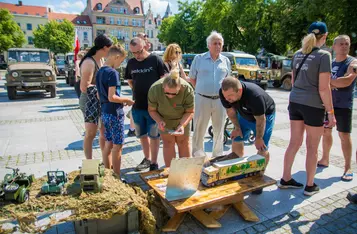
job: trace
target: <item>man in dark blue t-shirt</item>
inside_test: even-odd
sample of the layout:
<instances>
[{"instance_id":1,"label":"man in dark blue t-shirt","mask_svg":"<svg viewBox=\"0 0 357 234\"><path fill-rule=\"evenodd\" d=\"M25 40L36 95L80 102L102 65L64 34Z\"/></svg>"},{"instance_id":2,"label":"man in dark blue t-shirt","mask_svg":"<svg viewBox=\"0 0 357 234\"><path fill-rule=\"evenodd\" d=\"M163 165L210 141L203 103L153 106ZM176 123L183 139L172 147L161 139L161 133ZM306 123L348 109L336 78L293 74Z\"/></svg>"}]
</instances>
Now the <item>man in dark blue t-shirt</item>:
<instances>
[{"instance_id":1,"label":"man in dark blue t-shirt","mask_svg":"<svg viewBox=\"0 0 357 234\"><path fill-rule=\"evenodd\" d=\"M331 81L333 104L336 121L337 130L339 133L343 153L345 160L345 171L341 178L344 181L351 181L353 178L353 173L351 170L352 144L351 136L352 124L352 112L354 91L356 84L356 79L357 74L353 71L353 67L356 66L357 60L348 55L350 48L350 38L346 35L340 35L334 39L333 47L336 57L332 63L332 68ZM325 128L323 138L323 154L322 158L318 163L318 167L327 167L329 164L329 156L332 143L332 129Z\"/></svg>"},{"instance_id":2,"label":"man in dark blue t-shirt","mask_svg":"<svg viewBox=\"0 0 357 234\"><path fill-rule=\"evenodd\" d=\"M123 109L123 105L133 105L134 103L130 98L122 97L120 95L120 84L119 73L114 69L120 66L126 56L126 51L119 45L117 46L112 46L109 51L107 59L103 67L100 68L96 76L96 84L101 105L101 118L105 128L105 140L106 138L105 146L102 152L103 158L103 162L106 168L111 168L112 164L115 175L120 176L120 168L121 162L122 146L124 143L124 121L125 117ZM111 158L109 157L111 152Z\"/></svg>"}]
</instances>

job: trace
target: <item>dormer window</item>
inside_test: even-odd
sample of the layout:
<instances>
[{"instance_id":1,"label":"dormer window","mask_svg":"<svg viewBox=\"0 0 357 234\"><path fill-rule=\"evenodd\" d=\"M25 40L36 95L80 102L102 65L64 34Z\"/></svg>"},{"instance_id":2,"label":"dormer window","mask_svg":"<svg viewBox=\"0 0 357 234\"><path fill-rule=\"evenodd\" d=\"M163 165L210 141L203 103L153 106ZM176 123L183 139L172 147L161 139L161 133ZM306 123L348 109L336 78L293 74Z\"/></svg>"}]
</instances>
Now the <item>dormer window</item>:
<instances>
[{"instance_id":1,"label":"dormer window","mask_svg":"<svg viewBox=\"0 0 357 234\"><path fill-rule=\"evenodd\" d=\"M78 24L80 24L80 21L78 20L75 22Z\"/></svg>"},{"instance_id":2,"label":"dormer window","mask_svg":"<svg viewBox=\"0 0 357 234\"><path fill-rule=\"evenodd\" d=\"M134 10L134 14L139 14L140 13L140 9L137 7L135 7Z\"/></svg>"},{"instance_id":3,"label":"dormer window","mask_svg":"<svg viewBox=\"0 0 357 234\"><path fill-rule=\"evenodd\" d=\"M83 24L87 24L87 22L85 21L83 21Z\"/></svg>"},{"instance_id":4,"label":"dormer window","mask_svg":"<svg viewBox=\"0 0 357 234\"><path fill-rule=\"evenodd\" d=\"M99 3L97 5L97 10L102 10L102 5L103 4Z\"/></svg>"}]
</instances>

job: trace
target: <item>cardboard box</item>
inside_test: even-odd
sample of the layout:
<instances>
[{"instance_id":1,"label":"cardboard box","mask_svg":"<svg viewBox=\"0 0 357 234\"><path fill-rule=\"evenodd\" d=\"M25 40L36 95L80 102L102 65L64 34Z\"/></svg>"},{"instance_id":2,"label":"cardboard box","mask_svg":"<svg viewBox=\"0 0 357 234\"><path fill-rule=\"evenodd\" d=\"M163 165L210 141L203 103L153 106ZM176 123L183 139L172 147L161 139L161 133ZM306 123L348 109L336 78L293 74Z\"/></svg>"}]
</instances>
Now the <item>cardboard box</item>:
<instances>
[{"instance_id":1,"label":"cardboard box","mask_svg":"<svg viewBox=\"0 0 357 234\"><path fill-rule=\"evenodd\" d=\"M139 233L139 213L137 209L133 209L128 211L125 215L114 215L111 219L107 220L102 220L98 219L92 220L83 220L74 222L75 230L77 234L116 234L123 233L134 234Z\"/></svg>"}]
</instances>

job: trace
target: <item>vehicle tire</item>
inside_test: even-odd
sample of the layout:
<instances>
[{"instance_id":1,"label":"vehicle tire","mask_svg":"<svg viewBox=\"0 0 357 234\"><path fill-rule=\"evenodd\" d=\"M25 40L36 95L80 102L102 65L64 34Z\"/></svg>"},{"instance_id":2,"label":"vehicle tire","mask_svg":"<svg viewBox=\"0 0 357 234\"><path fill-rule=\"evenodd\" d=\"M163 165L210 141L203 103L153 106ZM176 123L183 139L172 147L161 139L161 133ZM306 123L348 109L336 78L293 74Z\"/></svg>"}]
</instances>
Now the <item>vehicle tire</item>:
<instances>
[{"instance_id":1,"label":"vehicle tire","mask_svg":"<svg viewBox=\"0 0 357 234\"><path fill-rule=\"evenodd\" d=\"M16 191L17 191L17 190L19 187L20 186L16 183L11 183L13 184L9 184L4 187L4 191L7 192L12 193Z\"/></svg>"},{"instance_id":2,"label":"vehicle tire","mask_svg":"<svg viewBox=\"0 0 357 234\"><path fill-rule=\"evenodd\" d=\"M291 91L292 88L291 77L292 76L288 76L283 80L282 85L283 89L289 91Z\"/></svg>"},{"instance_id":3,"label":"vehicle tire","mask_svg":"<svg viewBox=\"0 0 357 234\"><path fill-rule=\"evenodd\" d=\"M75 79L74 78L70 78L69 80L69 84L72 88L73 87L75 83Z\"/></svg>"},{"instance_id":4,"label":"vehicle tire","mask_svg":"<svg viewBox=\"0 0 357 234\"><path fill-rule=\"evenodd\" d=\"M69 77L67 76L65 76L66 84L69 84Z\"/></svg>"},{"instance_id":5,"label":"vehicle tire","mask_svg":"<svg viewBox=\"0 0 357 234\"><path fill-rule=\"evenodd\" d=\"M211 126L208 128L208 132L211 137L213 137L213 126Z\"/></svg>"},{"instance_id":6,"label":"vehicle tire","mask_svg":"<svg viewBox=\"0 0 357 234\"><path fill-rule=\"evenodd\" d=\"M10 86L7 87L7 92L9 100L13 100L16 98L17 90L16 92L16 87Z\"/></svg>"},{"instance_id":7,"label":"vehicle tire","mask_svg":"<svg viewBox=\"0 0 357 234\"><path fill-rule=\"evenodd\" d=\"M18 201L19 203L23 203L29 200L29 191L28 191L24 188L22 189L21 190L18 197Z\"/></svg>"},{"instance_id":8,"label":"vehicle tire","mask_svg":"<svg viewBox=\"0 0 357 234\"><path fill-rule=\"evenodd\" d=\"M280 81L274 81L272 85L273 85L274 88L278 88L282 86L281 85Z\"/></svg>"},{"instance_id":9,"label":"vehicle tire","mask_svg":"<svg viewBox=\"0 0 357 234\"><path fill-rule=\"evenodd\" d=\"M51 98L55 98L56 96L56 87L55 86L51 86L49 90L50 90L51 96Z\"/></svg>"}]
</instances>

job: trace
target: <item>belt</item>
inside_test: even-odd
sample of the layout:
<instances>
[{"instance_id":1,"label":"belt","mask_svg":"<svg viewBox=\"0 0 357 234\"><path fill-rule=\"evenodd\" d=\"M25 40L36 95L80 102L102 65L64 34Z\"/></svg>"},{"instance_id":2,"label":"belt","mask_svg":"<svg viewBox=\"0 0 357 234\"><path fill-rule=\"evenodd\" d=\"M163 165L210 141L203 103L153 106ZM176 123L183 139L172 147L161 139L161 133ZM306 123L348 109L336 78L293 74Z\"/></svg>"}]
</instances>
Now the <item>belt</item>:
<instances>
[{"instance_id":1,"label":"belt","mask_svg":"<svg viewBox=\"0 0 357 234\"><path fill-rule=\"evenodd\" d=\"M209 96L198 93L200 96L211 99L215 100L220 98L220 96L219 95L213 96Z\"/></svg>"}]
</instances>

